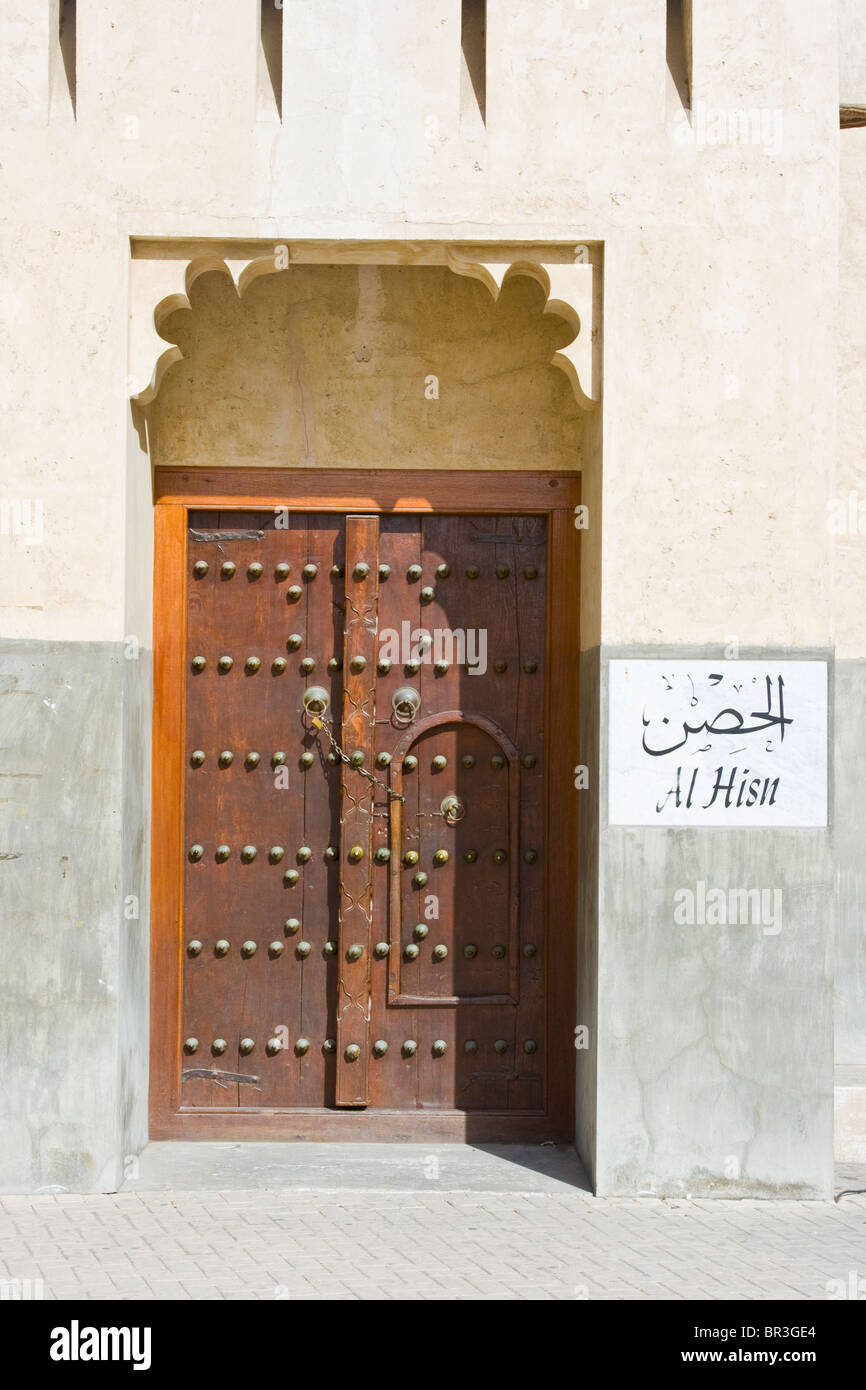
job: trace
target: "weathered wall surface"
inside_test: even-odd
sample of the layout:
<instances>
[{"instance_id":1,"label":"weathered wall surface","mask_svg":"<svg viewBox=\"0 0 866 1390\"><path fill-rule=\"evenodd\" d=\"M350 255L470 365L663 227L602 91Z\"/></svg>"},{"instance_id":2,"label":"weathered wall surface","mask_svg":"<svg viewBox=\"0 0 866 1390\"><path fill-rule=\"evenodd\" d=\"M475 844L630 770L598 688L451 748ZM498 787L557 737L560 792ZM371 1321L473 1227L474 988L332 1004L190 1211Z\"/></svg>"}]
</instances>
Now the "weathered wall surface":
<instances>
[{"instance_id":1,"label":"weathered wall surface","mask_svg":"<svg viewBox=\"0 0 866 1390\"><path fill-rule=\"evenodd\" d=\"M835 463L838 75L837 12L823 0L695 7L691 121L668 100L663 0L565 7L553 0L489 7L486 126L461 111L459 2L383 7L368 0L285 0L281 123L268 108L257 52L257 6L250 0L155 0L144 9L108 0L79 5L75 120L48 8L8 0L0 17L0 62L17 77L0 91L0 156L6 188L0 256L4 496L43 501L42 543L0 536L5 636L63 646L77 681L51 785L68 795L79 742L111 746L113 775L74 850L90 897L80 910L113 960L125 960L122 1019L115 1002L91 1020L100 1036L86 1062L88 1103L79 1115L92 1165L78 1167L69 1185L103 1185L141 1129L146 906L145 875L149 626L150 460L129 422L127 345L130 237L603 242L605 400L602 418L578 419L557 372L542 362L557 321L533 319L531 286L493 306L480 287L441 272L441 297L424 288L420 271L322 272L316 309L272 275L253 287L242 309L205 283L186 326L192 354L166 377L150 441L165 461L208 449L244 462L279 445L313 466L351 450L417 466L470 466L472 431L480 432L479 466L504 447L494 416L515 396L508 429L529 467L586 466L592 525L584 541L583 644L598 667L610 651L717 649L730 640L792 656L832 646L833 606L842 607L833 541L817 516L837 482ZM635 1190L642 1162L659 1187L717 1190L719 1157L743 1151L743 1191L827 1190L829 1049L824 838L816 832L810 858L786 837L670 834L655 841L606 828L604 798L584 808L584 970L599 974L596 1050L581 1062L582 1141L606 1190ZM744 943L675 941L658 926L675 881L748 869L779 876L799 906L789 939L759 942L745 962L748 999L763 1013L746 1022L725 973ZM694 1004L663 1086L668 1119L636 1103L646 1080L646 1039L622 1028L624 999L670 1019L671 979L684 975ZM763 1045L783 997L808 1003L815 1038L795 1073ZM134 695L92 699L99 643L117 651L130 633L142 642ZM460 382L435 417L417 392L429 352L428 331ZM28 903L53 870L40 855L12 895L11 931L29 932ZM39 1057L9 1049L15 1095L38 1094ZM21 1032L35 983L6 978ZM309 407L296 366L299 349L310 366L316 427L308 434ZM97 1000L105 962L89 957L82 989ZM369 413L369 433L335 396L335 382ZM286 329L251 337L246 328L282 311ZM145 916L124 924L123 888L140 896ZM332 356L311 330L323 308L330 319ZM89 872L117 833L112 873ZM661 947L639 990L633 963ZM75 955L75 929L65 926L53 944ZM695 1011L702 996L714 1025L700 1034ZM582 979L581 1007L593 1008L594 982ZM711 1107L716 1138L696 1137ZM857 628L849 655L866 657Z\"/></svg>"},{"instance_id":2,"label":"weathered wall surface","mask_svg":"<svg viewBox=\"0 0 866 1390\"><path fill-rule=\"evenodd\" d=\"M292 237L603 240L607 249L604 328L606 354L604 624L608 641L667 636L700 641L736 622L741 641L822 642L829 626L830 580L826 536L811 524L812 491L791 479L801 459L814 486L823 486L833 459L834 320L830 295L836 242L837 45L833 8L808 0L753 9L742 0L696 18L692 124L665 119L664 5L654 0L565 11L556 3L498 7L490 22L484 155L459 132L459 4L446 0L385 15L369 3L293 4L284 9L283 123L256 121L256 6L227 0L193 0L180 12L163 0L140 13L110 0L84 7L78 27L77 123L64 121L49 101L50 31L15 0L4 9L3 47L33 78L4 87L4 171L8 181L4 360L9 404L8 485L28 496L38 482L52 520L47 544L18 563L7 613L23 635L119 636L124 532L117 469L126 424L123 303L130 235ZM85 524L97 509L106 536L94 548ZM700 587L687 579L696 556L703 567Z\"/></svg>"},{"instance_id":3,"label":"weathered wall surface","mask_svg":"<svg viewBox=\"0 0 866 1390\"><path fill-rule=\"evenodd\" d=\"M837 0L839 17L840 57L840 104L866 107L866 26L863 21L863 9L860 0Z\"/></svg>"},{"instance_id":4,"label":"weathered wall surface","mask_svg":"<svg viewBox=\"0 0 866 1390\"><path fill-rule=\"evenodd\" d=\"M599 852L598 975L599 1025L597 1191L611 1193L813 1196L826 1195L832 1188L833 862L829 835L825 830L720 828L678 829L609 825L602 828ZM709 888L758 888L778 895L767 918L725 925L681 924L674 912L679 890L697 890L699 882ZM718 648L654 647L636 651L633 647L605 649L601 728L609 732L608 665L612 658L641 655L682 659L720 656ZM763 650L740 655L785 659L791 653ZM601 766L602 813L606 815L607 767ZM828 653L796 653L825 659Z\"/></svg>"},{"instance_id":5,"label":"weathered wall surface","mask_svg":"<svg viewBox=\"0 0 866 1390\"><path fill-rule=\"evenodd\" d=\"M120 644L19 641L3 643L0 682L0 746L2 750L2 885L4 909L0 917L4 968L0 985L0 1055L4 1064L0 1093L0 1167L4 1190L25 1192L56 1185L75 1191L112 1188L120 1177L120 1143L117 1041L123 991L121 954L124 948L121 712L126 661Z\"/></svg>"},{"instance_id":6,"label":"weathered wall surface","mask_svg":"<svg viewBox=\"0 0 866 1390\"><path fill-rule=\"evenodd\" d=\"M191 291L191 310L180 310L164 324L163 334L182 348L184 359L170 367L149 416L152 456L156 464L401 468L580 468L583 415L563 374L549 368L552 352L572 335L556 316L540 317L546 298L538 285L525 277L508 282L495 304L485 286L436 267L300 266L284 274L259 278L240 299L230 278L217 272L200 277Z\"/></svg>"},{"instance_id":7,"label":"weathered wall surface","mask_svg":"<svg viewBox=\"0 0 866 1390\"><path fill-rule=\"evenodd\" d=\"M837 878L834 888L837 927L836 948L836 1065L866 1067L866 875L863 864L862 829L866 812L866 739L862 736L866 714L866 660L839 660L836 669L835 733L835 817L834 838Z\"/></svg>"},{"instance_id":8,"label":"weathered wall surface","mask_svg":"<svg viewBox=\"0 0 866 1390\"><path fill-rule=\"evenodd\" d=\"M862 828L866 811L866 742L862 736L866 710L866 472L866 222L866 128L843 130L840 138L841 214L840 232L838 462L826 518L834 553L836 598L833 633L838 657L834 739L837 938L836 963L836 1071L842 1112L837 1130L840 1155L852 1158L866 1153L863 1117L866 1112L866 886L862 847ZM859 86L859 101L866 105L866 80Z\"/></svg>"}]
</instances>

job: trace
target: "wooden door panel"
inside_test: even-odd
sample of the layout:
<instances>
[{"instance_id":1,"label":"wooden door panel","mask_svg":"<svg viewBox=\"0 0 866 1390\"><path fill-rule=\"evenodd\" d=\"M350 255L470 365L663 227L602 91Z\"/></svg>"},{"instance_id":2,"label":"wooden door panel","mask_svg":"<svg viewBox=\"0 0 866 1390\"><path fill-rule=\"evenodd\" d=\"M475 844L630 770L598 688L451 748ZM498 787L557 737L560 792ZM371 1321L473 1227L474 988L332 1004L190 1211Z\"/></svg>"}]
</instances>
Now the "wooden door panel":
<instances>
[{"instance_id":1,"label":"wooden door panel","mask_svg":"<svg viewBox=\"0 0 866 1390\"><path fill-rule=\"evenodd\" d=\"M397 890L392 896L391 942L393 951L390 1004L395 1006L416 1000L421 1004L457 997L504 1000L514 993L510 957L516 944L516 914L511 890L514 809L514 749L469 719L458 719L445 711L445 721L423 729L405 746L408 757L417 758L417 768L394 773L393 783L411 798L398 814L392 809L392 828L399 822L400 834L392 830L393 859L391 876ZM452 826L441 813L441 803L455 795L466 814ZM445 757L445 769L431 771L435 758ZM437 962L437 945L445 947L448 956ZM423 887L415 883L419 872L428 876ZM450 979L468 988L445 988ZM406 860L417 852L418 862Z\"/></svg>"},{"instance_id":2,"label":"wooden door panel","mask_svg":"<svg viewBox=\"0 0 866 1390\"><path fill-rule=\"evenodd\" d=\"M399 650L393 657L383 656L390 668L377 665L375 768L385 787L377 789L374 810L374 846L395 858L374 865L374 914L373 940L389 947L389 953L372 959L372 1011L370 1035L374 1042L387 1043L387 1052L372 1059L369 1081L371 1107L409 1111L416 1108L419 1091L419 1064L417 1014L413 1008L401 1009L399 1018L391 1018L387 1006L391 975L399 961L399 949L392 940L389 911L381 906L389 897L392 876L399 862L399 849L393 845L391 815L395 806L386 788L394 787L389 765L381 767L379 757L392 758L402 730L393 724L393 700L397 691L413 682L404 665L405 651ZM387 633L398 634L402 648L405 622L410 635L420 625L420 582L408 577L413 568L422 566L421 536L416 517L383 516L380 521L379 562L387 576L379 581L378 630L380 654L387 652L383 637ZM413 815L411 848L417 849L417 782L411 782L404 788L395 788L398 795L406 795L406 804L398 803L398 814Z\"/></svg>"},{"instance_id":3,"label":"wooden door panel","mask_svg":"<svg viewBox=\"0 0 866 1390\"><path fill-rule=\"evenodd\" d=\"M330 567L342 543L342 529L333 517L291 517L278 529L274 512L259 514L198 513L190 516L188 555L185 820L184 932L186 944L183 989L184 1037L198 1039L194 1062L185 1060L184 1069L211 1073L183 1081L183 1105L213 1107L323 1105L325 1092L328 957L324 954L330 921L327 847L340 818L335 769L316 754L313 768L303 766L309 740L300 719L302 690L327 666L343 616L335 603ZM295 1046L308 1035L312 1040L303 1067ZM201 844L202 858L190 863L189 846ZM309 838L317 848L308 861L302 854ZM308 564L318 565L316 576L303 577ZM316 661L312 674L301 668L305 660ZM190 952L189 941L202 943L197 955ZM248 1078L232 1084L223 1073ZM339 672L328 681L339 686Z\"/></svg>"},{"instance_id":4,"label":"wooden door panel","mask_svg":"<svg viewBox=\"0 0 866 1390\"><path fill-rule=\"evenodd\" d=\"M175 941L179 950L177 1036L153 1041L182 1134L273 1134L280 1113L294 1134L387 1134L388 1116L430 1116L429 1136L448 1134L432 1116L477 1116L487 1138L558 1135L567 1114L571 1019L562 1020L562 983L547 980L550 954L567 965L574 953L556 906L572 903L573 884L547 853L549 808L550 698L561 713L568 679L563 653L550 643L548 551L552 517L563 537L563 510L510 515L499 498L490 515L340 509L297 512L250 506L203 508L186 513L182 717L174 721L183 771ZM330 703L318 726L304 710L304 690L324 686ZM418 708L409 720L394 711L394 694L406 686L418 694ZM575 755L560 714L560 741ZM346 758L363 755L364 775ZM163 1108L164 1135L176 1131ZM172 824L161 809L154 824Z\"/></svg>"},{"instance_id":5,"label":"wooden door panel","mask_svg":"<svg viewBox=\"0 0 866 1390\"><path fill-rule=\"evenodd\" d=\"M347 760L342 763L340 847L340 892L338 942L337 1053L336 1104L348 1106L366 1105L369 1096L371 967L373 902L373 830L374 784L370 779L373 774L376 683L376 620L379 580L378 557L378 516L349 516L346 521L344 688L341 741ZM351 765L357 757L361 768Z\"/></svg>"},{"instance_id":6,"label":"wooden door panel","mask_svg":"<svg viewBox=\"0 0 866 1390\"><path fill-rule=\"evenodd\" d=\"M291 1090L283 1092L280 1104L307 1108L333 1104L336 1054L328 1042L335 1037L335 998L338 959L333 949L339 897L340 767L327 759L327 751L301 719L303 691L315 684L327 689L333 705L339 710L342 692L344 526L342 520L326 513L306 516L305 564L317 566L315 578L303 580L303 614L298 613L298 634L303 620L304 645L294 654L293 669L297 679L291 716L298 740L297 755L290 770L290 793L301 820L298 843L311 850L311 859L298 865L300 880L286 895L298 897L295 905L302 924L296 938L310 947L310 953L297 962L297 1011L294 1019L286 1019L290 1030L286 1055L290 1070ZM303 670L303 661L314 661L312 672Z\"/></svg>"},{"instance_id":7,"label":"wooden door panel","mask_svg":"<svg viewBox=\"0 0 866 1390\"><path fill-rule=\"evenodd\" d=\"M411 1027L416 1053L415 1105L421 1108L543 1109L545 1016L541 974L521 949L519 884L525 868L529 898L541 915L529 935L543 935L543 905L521 848L532 857L540 837L537 762L524 769L512 735L524 735L540 752L524 756L543 760L544 696L543 657L527 656L528 647L542 647L545 630L544 526L535 519L429 517L400 519L401 547L388 581L391 598L384 627L402 629L407 613L413 630L426 630L435 640L416 672L403 664L401 679L420 693L417 719L396 738L391 710L382 699L377 704L378 748L392 754L391 782L404 801L391 811L391 895L373 904L377 923L389 912L389 999L374 998L374 1032L388 1042L388 1054L376 1067L386 1097L387 1058ZM486 636L488 666L474 675L458 659L457 635L471 630ZM451 826L441 814L442 801L450 794L461 802L462 818ZM405 556L417 553L422 572L419 579L405 577ZM419 552L407 540L415 526L420 534ZM415 604L412 583L419 585L420 611Z\"/></svg>"}]
</instances>

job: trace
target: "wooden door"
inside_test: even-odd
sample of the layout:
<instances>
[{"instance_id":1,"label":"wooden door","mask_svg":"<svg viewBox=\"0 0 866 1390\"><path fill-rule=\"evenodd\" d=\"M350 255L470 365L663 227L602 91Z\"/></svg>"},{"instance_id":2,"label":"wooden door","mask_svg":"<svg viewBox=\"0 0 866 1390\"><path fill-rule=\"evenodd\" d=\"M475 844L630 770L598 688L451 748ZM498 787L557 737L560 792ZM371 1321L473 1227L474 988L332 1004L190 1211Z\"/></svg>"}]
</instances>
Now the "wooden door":
<instances>
[{"instance_id":1,"label":"wooden door","mask_svg":"<svg viewBox=\"0 0 866 1390\"><path fill-rule=\"evenodd\" d=\"M570 1138L574 1025L575 841L577 535L570 515L577 496L573 480L508 475L507 491L466 494L465 480L444 476L438 498L388 500L387 475L377 478L374 495L294 497L290 478L282 501L232 498L242 479L214 472L194 479L204 496L175 500L190 484L167 469L156 544L164 631L157 630L157 696L154 793L153 1137Z\"/></svg>"},{"instance_id":2,"label":"wooden door","mask_svg":"<svg viewBox=\"0 0 866 1390\"><path fill-rule=\"evenodd\" d=\"M322 1045L334 1032L337 966L332 928L339 902L340 776L298 717L299 692L323 683L339 708L342 681L344 525L337 516L289 513L278 530L275 513L191 511L188 519L183 803L184 819L182 1018L182 1099L184 1107L319 1107L334 1095L334 1050Z\"/></svg>"}]
</instances>

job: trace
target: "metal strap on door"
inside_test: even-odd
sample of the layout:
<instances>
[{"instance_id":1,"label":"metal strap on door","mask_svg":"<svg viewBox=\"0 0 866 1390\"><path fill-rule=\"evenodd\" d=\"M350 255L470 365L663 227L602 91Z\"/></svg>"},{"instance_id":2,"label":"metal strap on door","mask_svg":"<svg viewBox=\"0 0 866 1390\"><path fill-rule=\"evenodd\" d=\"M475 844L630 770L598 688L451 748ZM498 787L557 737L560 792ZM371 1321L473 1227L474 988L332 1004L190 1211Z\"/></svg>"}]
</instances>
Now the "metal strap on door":
<instances>
[{"instance_id":1,"label":"metal strap on door","mask_svg":"<svg viewBox=\"0 0 866 1390\"><path fill-rule=\"evenodd\" d=\"M336 1105L345 1107L362 1106L368 1102L369 1033L371 1009L372 869L374 781L356 774L356 767L370 767L374 753L375 720L379 521L377 516L348 516L346 520L346 563L342 745L349 760L342 763L341 794L340 897L338 945L340 963L337 1008L337 1062Z\"/></svg>"}]
</instances>

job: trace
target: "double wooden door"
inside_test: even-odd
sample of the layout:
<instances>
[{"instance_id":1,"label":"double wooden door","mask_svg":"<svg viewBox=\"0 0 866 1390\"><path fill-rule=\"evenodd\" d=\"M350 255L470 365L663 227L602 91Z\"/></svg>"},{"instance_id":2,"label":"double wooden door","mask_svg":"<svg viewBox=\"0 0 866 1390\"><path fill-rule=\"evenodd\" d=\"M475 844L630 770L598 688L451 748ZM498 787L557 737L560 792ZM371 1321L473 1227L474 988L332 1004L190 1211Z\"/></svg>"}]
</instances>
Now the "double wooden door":
<instances>
[{"instance_id":1,"label":"double wooden door","mask_svg":"<svg viewBox=\"0 0 866 1390\"><path fill-rule=\"evenodd\" d=\"M575 564L555 547L576 548L566 480L555 479L531 490L546 505L482 511L373 506L339 509L329 497L266 505L166 505L176 565L158 544L157 565L174 619L157 643L157 752L172 744L174 772L156 767L154 839L156 942L153 1135L569 1138L574 1018L574 793L569 794L577 710Z\"/></svg>"}]
</instances>

